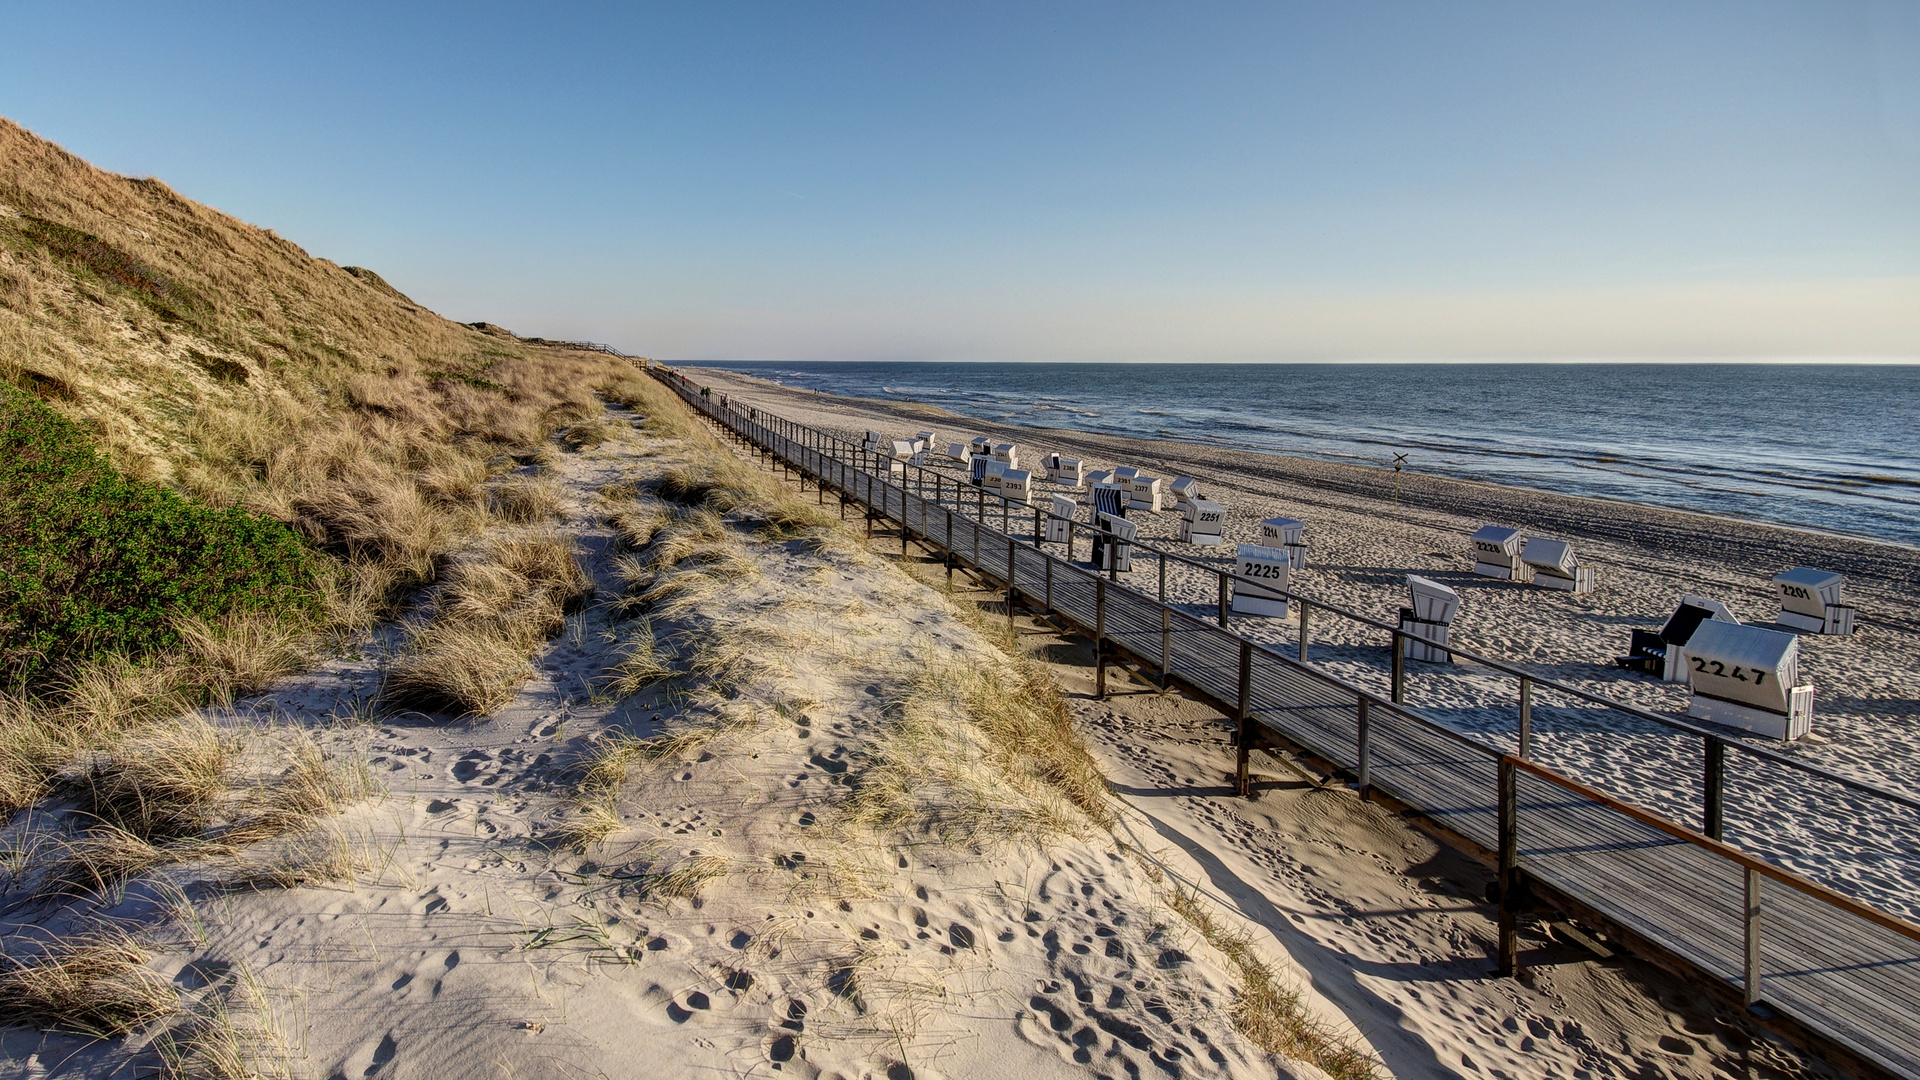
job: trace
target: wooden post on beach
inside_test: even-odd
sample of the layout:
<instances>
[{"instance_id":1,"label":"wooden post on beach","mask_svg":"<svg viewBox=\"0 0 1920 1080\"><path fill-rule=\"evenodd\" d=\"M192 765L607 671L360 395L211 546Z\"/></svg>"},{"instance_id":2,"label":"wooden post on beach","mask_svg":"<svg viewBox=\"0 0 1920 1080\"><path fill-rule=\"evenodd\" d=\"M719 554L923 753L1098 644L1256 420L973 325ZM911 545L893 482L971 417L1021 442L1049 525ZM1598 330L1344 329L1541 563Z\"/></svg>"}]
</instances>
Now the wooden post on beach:
<instances>
[{"instance_id":1,"label":"wooden post on beach","mask_svg":"<svg viewBox=\"0 0 1920 1080\"><path fill-rule=\"evenodd\" d=\"M1095 671L1095 695L1097 700L1106 700L1106 682L1103 650L1104 646L1106 585L1105 580L1095 575L1096 597L1094 655Z\"/></svg>"},{"instance_id":2,"label":"wooden post on beach","mask_svg":"<svg viewBox=\"0 0 1920 1080\"><path fill-rule=\"evenodd\" d=\"M1724 823L1724 789L1726 744L1720 738L1709 736L1705 740L1704 810L1703 833L1716 841L1723 839Z\"/></svg>"},{"instance_id":3,"label":"wooden post on beach","mask_svg":"<svg viewBox=\"0 0 1920 1080\"><path fill-rule=\"evenodd\" d=\"M1370 797L1371 781L1370 751L1371 747L1370 714L1371 699L1362 694L1357 701L1357 751L1358 789L1359 798L1364 801Z\"/></svg>"},{"instance_id":4,"label":"wooden post on beach","mask_svg":"<svg viewBox=\"0 0 1920 1080\"><path fill-rule=\"evenodd\" d=\"M1761 956L1762 877L1757 870L1750 866L1745 869L1744 910L1744 998L1746 1006L1751 1009L1761 1001Z\"/></svg>"},{"instance_id":5,"label":"wooden post on beach","mask_svg":"<svg viewBox=\"0 0 1920 1080\"><path fill-rule=\"evenodd\" d=\"M1405 660L1404 635L1398 630L1393 630L1392 635L1391 680L1391 702L1396 705L1404 704Z\"/></svg>"},{"instance_id":6,"label":"wooden post on beach","mask_svg":"<svg viewBox=\"0 0 1920 1080\"><path fill-rule=\"evenodd\" d=\"M1013 629L1016 588L1016 541L1009 535L1007 547L1007 595L1006 599L1007 613L1007 619L1010 631Z\"/></svg>"},{"instance_id":7,"label":"wooden post on beach","mask_svg":"<svg viewBox=\"0 0 1920 1080\"><path fill-rule=\"evenodd\" d=\"M1171 609L1163 605L1160 610L1161 618L1161 652L1159 673L1163 690L1167 686L1170 670L1170 647Z\"/></svg>"},{"instance_id":8,"label":"wooden post on beach","mask_svg":"<svg viewBox=\"0 0 1920 1080\"><path fill-rule=\"evenodd\" d=\"M1519 697L1518 756L1531 760L1531 741L1532 680L1524 676L1520 678Z\"/></svg>"},{"instance_id":9,"label":"wooden post on beach","mask_svg":"<svg viewBox=\"0 0 1920 1080\"><path fill-rule=\"evenodd\" d=\"M1237 759L1235 789L1239 796L1251 795L1249 766L1252 738L1252 725L1250 704L1251 642L1242 638L1240 647L1236 714L1237 736Z\"/></svg>"},{"instance_id":10,"label":"wooden post on beach","mask_svg":"<svg viewBox=\"0 0 1920 1080\"><path fill-rule=\"evenodd\" d=\"M1498 875L1499 899L1498 932L1498 973L1502 976L1514 976L1517 972L1518 873L1517 868L1517 769L1510 760L1502 759L1498 772Z\"/></svg>"},{"instance_id":11,"label":"wooden post on beach","mask_svg":"<svg viewBox=\"0 0 1920 1080\"><path fill-rule=\"evenodd\" d=\"M1295 597L1299 607L1298 651L1297 660L1302 665L1307 665L1309 657L1309 620L1310 602L1303 598Z\"/></svg>"}]
</instances>

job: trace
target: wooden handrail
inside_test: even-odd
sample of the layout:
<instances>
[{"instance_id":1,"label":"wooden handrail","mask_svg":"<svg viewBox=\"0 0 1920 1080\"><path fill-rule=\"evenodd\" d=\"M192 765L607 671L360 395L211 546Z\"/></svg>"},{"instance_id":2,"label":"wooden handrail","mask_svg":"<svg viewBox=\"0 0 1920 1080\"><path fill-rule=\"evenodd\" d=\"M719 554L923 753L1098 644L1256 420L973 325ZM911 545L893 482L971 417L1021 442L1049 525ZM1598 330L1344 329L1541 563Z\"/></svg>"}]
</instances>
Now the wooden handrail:
<instances>
[{"instance_id":1,"label":"wooden handrail","mask_svg":"<svg viewBox=\"0 0 1920 1080\"><path fill-rule=\"evenodd\" d=\"M1734 847L1519 756L1508 753L1421 714L1415 709L1386 699L1229 630L1214 630L1284 666L1304 671L1329 686L1340 688L1374 709L1384 709L1489 756L1490 761L1528 773L1675 838L1700 847L1727 860L1919 943L1920 926L1851 898L1800 875L1750 855ZM1519 670L1488 661L1490 665L1531 681L1634 715L1715 737L1712 733ZM1908 806L1920 807L1920 801L1774 754L1735 743L1740 749ZM1171 608L1124 583L1111 581L1096 573L1092 576L1097 588L1131 593L1146 605ZM767 428L770 420L794 429L814 432L835 445L848 446L842 439L757 409L764 420L746 421ZM1294 593L1289 597L1316 605L1395 633L1398 629ZM855 464L854 469L901 495L904 515L907 486L874 476ZM718 405L699 399L683 387L680 392L699 410L713 414L722 412ZM820 447L809 447L809 453L828 456ZM735 402L728 411L738 413L746 407ZM976 521L975 528L1000 533ZM1041 553L1051 562L1057 558L1042 548ZM1135 545L1157 551L1144 543Z\"/></svg>"},{"instance_id":2,"label":"wooden handrail","mask_svg":"<svg viewBox=\"0 0 1920 1080\"><path fill-rule=\"evenodd\" d=\"M1746 869L1751 870L1919 943L1920 926L1846 896L1828 887L1741 851L1737 848L1516 755L1502 755L1501 762L1548 782L1657 830L1706 850Z\"/></svg>"},{"instance_id":3,"label":"wooden handrail","mask_svg":"<svg viewBox=\"0 0 1920 1080\"><path fill-rule=\"evenodd\" d=\"M1920 797L1844 774L1730 736L1729 732L1717 731L1575 686L1450 642L1446 650L1455 656L1573 698L1704 739L1717 740L1742 754L1816 777L1836 785L1915 810L1920 810ZM1303 593L1266 586L1266 590L1291 601L1308 604L1352 622L1397 636L1401 633L1397 626ZM1220 572L1220 565L1156 546L1152 541L1135 539L1131 546L1211 573ZM817 433L842 446L851 446L833 434L782 419L785 423ZM1032 509L1046 519L1073 521L1054 514L1048 509L1033 505ZM1279 659L1279 654L1263 643L1255 642L1254 647ZM762 415L774 417L768 410L755 407ZM731 407L736 411L746 407L737 403ZM1316 668L1306 667L1331 679Z\"/></svg>"}]
</instances>

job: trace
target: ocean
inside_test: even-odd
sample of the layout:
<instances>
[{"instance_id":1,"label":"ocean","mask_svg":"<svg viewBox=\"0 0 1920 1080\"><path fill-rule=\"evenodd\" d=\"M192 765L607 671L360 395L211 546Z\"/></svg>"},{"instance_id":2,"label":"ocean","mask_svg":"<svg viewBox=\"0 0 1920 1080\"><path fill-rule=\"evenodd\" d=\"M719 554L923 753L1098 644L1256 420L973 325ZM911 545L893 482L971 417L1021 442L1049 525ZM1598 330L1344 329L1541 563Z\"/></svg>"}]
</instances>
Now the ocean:
<instances>
[{"instance_id":1,"label":"ocean","mask_svg":"<svg viewBox=\"0 0 1920 1080\"><path fill-rule=\"evenodd\" d=\"M816 362L751 361L701 364L833 394L927 403L967 416L1020 424L1247 448L1303 457L1385 466L1404 453L1409 471L1669 507L1920 546L1920 366L1703 364L1162 364Z\"/></svg>"}]
</instances>

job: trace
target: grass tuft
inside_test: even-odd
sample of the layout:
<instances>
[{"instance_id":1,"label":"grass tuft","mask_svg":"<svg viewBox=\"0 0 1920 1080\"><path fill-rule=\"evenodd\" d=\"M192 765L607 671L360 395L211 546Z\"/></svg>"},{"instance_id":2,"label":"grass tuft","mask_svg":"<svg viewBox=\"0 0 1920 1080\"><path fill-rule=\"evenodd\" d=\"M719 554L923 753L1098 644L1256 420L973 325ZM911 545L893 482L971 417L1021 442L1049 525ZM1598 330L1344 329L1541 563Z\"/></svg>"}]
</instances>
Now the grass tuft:
<instances>
[{"instance_id":1,"label":"grass tuft","mask_svg":"<svg viewBox=\"0 0 1920 1080\"><path fill-rule=\"evenodd\" d=\"M1226 957L1242 978L1230 1014L1237 1030L1262 1049L1292 1059L1311 1063L1336 1080L1373 1080L1380 1075L1377 1062L1366 1052L1309 1016L1298 992L1283 985L1272 968L1260 958L1247 934L1222 925L1193 892L1176 888L1169 900L1170 906Z\"/></svg>"},{"instance_id":2,"label":"grass tuft","mask_svg":"<svg viewBox=\"0 0 1920 1080\"><path fill-rule=\"evenodd\" d=\"M173 1014L179 1008L178 995L167 981L149 966L154 956L144 944L117 928L102 928L54 941L28 953L0 955L0 1023L24 1023L103 1038L128 1034Z\"/></svg>"},{"instance_id":3,"label":"grass tuft","mask_svg":"<svg viewBox=\"0 0 1920 1080\"><path fill-rule=\"evenodd\" d=\"M494 515L508 522L530 524L557 520L564 517L562 497L558 486L551 481L515 477L502 482L493 493L491 507Z\"/></svg>"}]
</instances>

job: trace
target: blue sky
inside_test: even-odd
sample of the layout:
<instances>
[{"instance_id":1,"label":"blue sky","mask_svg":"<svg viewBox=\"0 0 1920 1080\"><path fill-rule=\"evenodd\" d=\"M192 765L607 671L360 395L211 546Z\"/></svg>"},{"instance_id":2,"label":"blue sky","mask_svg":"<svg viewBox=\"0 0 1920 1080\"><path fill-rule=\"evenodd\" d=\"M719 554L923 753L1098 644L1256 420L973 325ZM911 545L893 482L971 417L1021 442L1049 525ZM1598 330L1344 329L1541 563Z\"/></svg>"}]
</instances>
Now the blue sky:
<instances>
[{"instance_id":1,"label":"blue sky","mask_svg":"<svg viewBox=\"0 0 1920 1080\"><path fill-rule=\"evenodd\" d=\"M435 310L549 336L593 338L659 357L871 359L1920 358L1920 3L1453 4L691 4L668 7L531 5L9 5L0 112L109 170L151 176L339 262L370 266Z\"/></svg>"}]
</instances>

